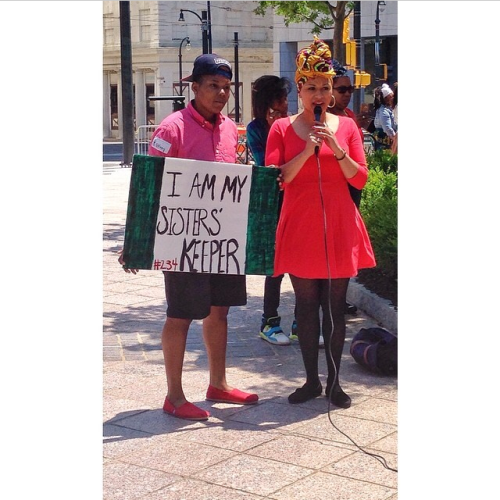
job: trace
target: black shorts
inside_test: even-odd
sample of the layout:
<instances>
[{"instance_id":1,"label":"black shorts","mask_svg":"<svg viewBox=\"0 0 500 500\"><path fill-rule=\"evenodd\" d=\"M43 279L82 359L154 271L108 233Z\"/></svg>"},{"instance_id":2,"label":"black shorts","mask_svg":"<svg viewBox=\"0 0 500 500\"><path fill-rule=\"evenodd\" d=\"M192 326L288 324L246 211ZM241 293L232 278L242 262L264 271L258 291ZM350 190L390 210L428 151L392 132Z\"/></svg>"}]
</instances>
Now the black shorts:
<instances>
[{"instance_id":1,"label":"black shorts","mask_svg":"<svg viewBox=\"0 0 500 500\"><path fill-rule=\"evenodd\" d=\"M246 275L232 275L176 272L164 272L165 289L167 304L167 317L183 319L203 319L209 315L211 306L238 306L247 304L246 283Z\"/></svg>"}]
</instances>

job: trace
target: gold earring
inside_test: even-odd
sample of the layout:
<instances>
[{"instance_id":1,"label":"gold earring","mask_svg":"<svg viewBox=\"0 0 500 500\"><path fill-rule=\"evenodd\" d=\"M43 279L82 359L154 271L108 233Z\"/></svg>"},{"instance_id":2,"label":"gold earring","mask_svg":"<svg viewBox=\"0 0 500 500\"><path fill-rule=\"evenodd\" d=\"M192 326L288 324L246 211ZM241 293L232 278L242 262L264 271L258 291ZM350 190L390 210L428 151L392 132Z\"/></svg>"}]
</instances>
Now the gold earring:
<instances>
[{"instance_id":1,"label":"gold earring","mask_svg":"<svg viewBox=\"0 0 500 500\"><path fill-rule=\"evenodd\" d=\"M327 107L330 109L335 107L336 101L335 97L332 94L333 104L328 105Z\"/></svg>"}]
</instances>

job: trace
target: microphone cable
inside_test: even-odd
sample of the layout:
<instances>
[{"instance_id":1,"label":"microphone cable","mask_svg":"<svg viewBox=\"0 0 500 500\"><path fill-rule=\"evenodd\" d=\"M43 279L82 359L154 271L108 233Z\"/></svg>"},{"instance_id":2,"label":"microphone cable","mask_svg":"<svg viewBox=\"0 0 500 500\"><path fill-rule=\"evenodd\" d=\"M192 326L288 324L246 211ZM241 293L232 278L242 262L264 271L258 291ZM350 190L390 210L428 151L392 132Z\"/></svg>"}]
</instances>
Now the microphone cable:
<instances>
[{"instance_id":1,"label":"microphone cable","mask_svg":"<svg viewBox=\"0 0 500 500\"><path fill-rule=\"evenodd\" d=\"M331 415L331 398L335 384L338 377L338 372L332 352L332 345L334 325L333 320L333 316L331 304L331 283L332 281L329 260L327 237L327 226L326 211L322 187L322 179L321 168L319 158L319 146L316 146L315 153L318 171L319 189L320 199L323 217L324 238L324 242L328 279L328 309L331 327L331 332L329 342L325 348L334 368L335 372L334 378L328 395L328 418L332 426L349 440L359 450L369 456L377 460L387 469L396 473L399 471L393 468L388 465L384 457L368 451L359 446L352 438L337 427L333 421ZM315 116L318 108L317 105L314 110Z\"/></svg>"}]
</instances>

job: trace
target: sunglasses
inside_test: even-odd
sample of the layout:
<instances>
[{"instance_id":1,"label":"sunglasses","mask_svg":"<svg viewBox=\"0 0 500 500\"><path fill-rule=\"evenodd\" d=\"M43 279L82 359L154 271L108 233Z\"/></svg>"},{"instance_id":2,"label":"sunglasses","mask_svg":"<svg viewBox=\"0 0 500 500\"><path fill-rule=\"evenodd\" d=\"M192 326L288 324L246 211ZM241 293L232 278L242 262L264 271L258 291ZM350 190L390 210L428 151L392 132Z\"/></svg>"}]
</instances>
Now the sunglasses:
<instances>
[{"instance_id":1,"label":"sunglasses","mask_svg":"<svg viewBox=\"0 0 500 500\"><path fill-rule=\"evenodd\" d=\"M345 86L333 87L333 89L338 91L339 93L343 94L347 92L351 93L352 95L353 91L354 93L355 87L351 85L352 86Z\"/></svg>"}]
</instances>

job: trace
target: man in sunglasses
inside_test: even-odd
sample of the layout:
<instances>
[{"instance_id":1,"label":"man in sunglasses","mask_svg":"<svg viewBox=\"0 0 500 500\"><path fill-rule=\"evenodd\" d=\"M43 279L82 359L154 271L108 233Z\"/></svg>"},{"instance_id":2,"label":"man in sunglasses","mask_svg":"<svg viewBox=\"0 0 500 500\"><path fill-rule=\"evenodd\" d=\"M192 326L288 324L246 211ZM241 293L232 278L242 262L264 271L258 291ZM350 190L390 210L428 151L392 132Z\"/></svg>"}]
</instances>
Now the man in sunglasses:
<instances>
[{"instance_id":1,"label":"man in sunglasses","mask_svg":"<svg viewBox=\"0 0 500 500\"><path fill-rule=\"evenodd\" d=\"M364 142L364 134L356 119L354 112L348 108L354 90L350 78L347 73L347 69L341 65L338 61L332 59L332 65L336 74L333 79L332 104L334 106L328 108L328 112L341 116L346 116L352 118L358 127L362 142ZM359 210L362 191L348 184L351 197ZM349 314L354 314L358 308L350 303L346 303L345 308L345 312Z\"/></svg>"},{"instance_id":2,"label":"man in sunglasses","mask_svg":"<svg viewBox=\"0 0 500 500\"><path fill-rule=\"evenodd\" d=\"M334 115L345 116L349 117L354 120L358 127L362 142L364 142L364 134L356 119L354 112L348 108L354 88L347 73L347 69L341 65L338 61L332 59L332 66L336 74L333 79L332 104L334 105L327 110ZM349 185L351 196L355 204L359 208L361 197L361 191Z\"/></svg>"}]
</instances>

